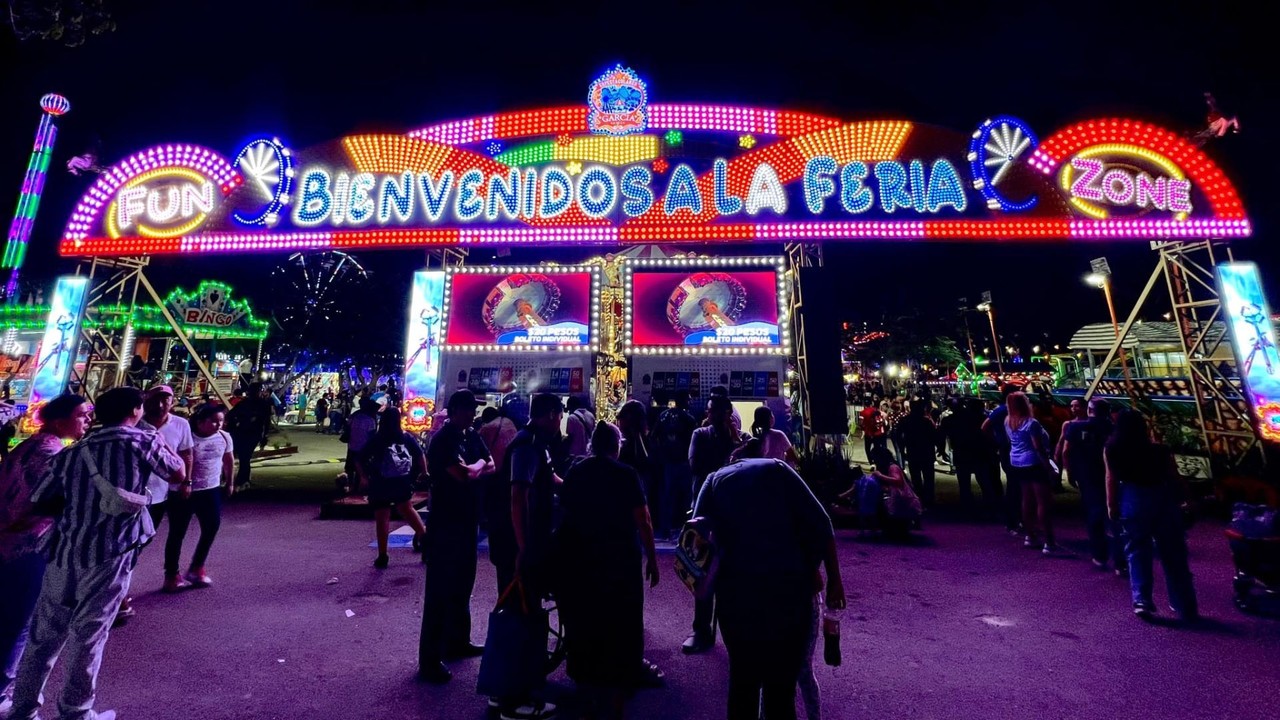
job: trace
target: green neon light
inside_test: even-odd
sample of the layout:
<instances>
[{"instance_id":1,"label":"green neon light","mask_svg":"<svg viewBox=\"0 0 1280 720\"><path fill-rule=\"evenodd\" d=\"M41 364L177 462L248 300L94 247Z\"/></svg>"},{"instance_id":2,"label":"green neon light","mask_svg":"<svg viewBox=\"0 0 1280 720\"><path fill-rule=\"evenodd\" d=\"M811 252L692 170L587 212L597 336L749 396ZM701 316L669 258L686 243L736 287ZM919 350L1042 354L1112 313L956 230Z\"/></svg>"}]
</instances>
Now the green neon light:
<instances>
[{"instance_id":1,"label":"green neon light","mask_svg":"<svg viewBox=\"0 0 1280 720\"><path fill-rule=\"evenodd\" d=\"M555 141L538 141L520 145L497 155L493 158L498 162L511 166L520 166L538 164L543 164L553 161L556 145Z\"/></svg>"},{"instance_id":2,"label":"green neon light","mask_svg":"<svg viewBox=\"0 0 1280 720\"><path fill-rule=\"evenodd\" d=\"M663 136L665 141L669 145L681 145L683 141L683 133L678 130L670 130Z\"/></svg>"}]
</instances>

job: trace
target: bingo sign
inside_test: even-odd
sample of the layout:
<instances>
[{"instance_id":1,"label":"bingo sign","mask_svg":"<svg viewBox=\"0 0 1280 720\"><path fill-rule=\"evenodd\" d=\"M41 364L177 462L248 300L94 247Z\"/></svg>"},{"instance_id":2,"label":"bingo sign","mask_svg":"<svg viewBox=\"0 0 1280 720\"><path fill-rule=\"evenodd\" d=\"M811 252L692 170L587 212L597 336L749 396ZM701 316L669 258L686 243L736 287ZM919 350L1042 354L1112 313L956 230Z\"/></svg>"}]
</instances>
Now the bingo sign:
<instances>
[{"instance_id":1,"label":"bingo sign","mask_svg":"<svg viewBox=\"0 0 1280 720\"><path fill-rule=\"evenodd\" d=\"M1222 303L1229 329L1231 344L1237 357L1237 368L1261 438L1273 442L1280 442L1280 361L1275 330L1257 266L1252 263L1224 263L1216 268Z\"/></svg>"},{"instance_id":2,"label":"bingo sign","mask_svg":"<svg viewBox=\"0 0 1280 720\"><path fill-rule=\"evenodd\" d=\"M447 284L447 323L444 344L452 350L591 350L599 292L599 274L597 268L584 266L571 268L541 267L460 269L449 274Z\"/></svg>"},{"instance_id":3,"label":"bingo sign","mask_svg":"<svg viewBox=\"0 0 1280 720\"><path fill-rule=\"evenodd\" d=\"M787 336L784 311L779 304L786 291L785 278L776 258L727 258L667 264L628 263L626 297L628 322L625 337L628 352L652 353L693 352L724 354L773 354L784 348Z\"/></svg>"},{"instance_id":4,"label":"bingo sign","mask_svg":"<svg viewBox=\"0 0 1280 720\"><path fill-rule=\"evenodd\" d=\"M229 329L242 323L249 315L248 306L242 302L232 301L230 286L215 282L204 282L195 292L188 293L178 290L171 294L167 300L170 310L184 326L215 332L220 329Z\"/></svg>"}]
</instances>

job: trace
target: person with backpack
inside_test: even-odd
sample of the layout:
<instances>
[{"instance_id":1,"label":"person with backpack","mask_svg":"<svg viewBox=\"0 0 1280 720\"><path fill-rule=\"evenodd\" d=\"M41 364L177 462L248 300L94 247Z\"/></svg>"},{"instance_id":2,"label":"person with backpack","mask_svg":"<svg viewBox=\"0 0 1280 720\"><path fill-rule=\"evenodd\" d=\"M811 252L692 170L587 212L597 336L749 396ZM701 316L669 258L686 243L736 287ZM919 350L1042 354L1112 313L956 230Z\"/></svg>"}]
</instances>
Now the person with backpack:
<instances>
[{"instance_id":1,"label":"person with backpack","mask_svg":"<svg viewBox=\"0 0 1280 720\"><path fill-rule=\"evenodd\" d=\"M572 457L585 457L588 452L588 444L595 427L596 419L591 411L588 398L581 395L571 395L568 400L568 414L566 420L566 452Z\"/></svg>"},{"instance_id":2,"label":"person with backpack","mask_svg":"<svg viewBox=\"0 0 1280 720\"><path fill-rule=\"evenodd\" d=\"M389 566L388 545L391 509L395 508L401 518L409 522L415 531L413 547L420 550L427 529L412 504L413 483L424 473L425 463L421 449L415 438L401 427L399 410L390 407L383 412L376 432L364 449L360 465L365 476L369 478L368 502L375 512L375 523L378 554L373 564L375 568L384 569Z\"/></svg>"},{"instance_id":3,"label":"person with backpack","mask_svg":"<svg viewBox=\"0 0 1280 720\"><path fill-rule=\"evenodd\" d=\"M361 486L363 470L359 460L369 442L375 434L378 426L378 405L366 397L360 397L357 411L347 418L339 440L347 445L346 459L344 469L344 485L350 494L356 494Z\"/></svg>"},{"instance_id":4,"label":"person with backpack","mask_svg":"<svg viewBox=\"0 0 1280 720\"><path fill-rule=\"evenodd\" d=\"M459 390L450 397L447 404L448 419L432 437L427 454L427 467L430 480L430 525L425 552L428 564L419 650L419 674L422 679L435 683L447 682L452 675L441 660L480 656L484 649L471 643L470 601L476 574L479 515L477 491L479 477L493 472L494 466L490 453L473 427L478 403L471 390ZM388 408L383 414L396 412L395 408Z\"/></svg>"},{"instance_id":5,"label":"person with backpack","mask_svg":"<svg viewBox=\"0 0 1280 720\"><path fill-rule=\"evenodd\" d=\"M660 539L671 539L678 531L692 506L693 496L693 475L689 462L689 449L693 432L699 424L688 410L688 391L678 390L671 396L674 406L666 409L658 417L652 434L656 456L662 467L663 485L668 491L657 510L654 519L657 535Z\"/></svg>"}]
</instances>

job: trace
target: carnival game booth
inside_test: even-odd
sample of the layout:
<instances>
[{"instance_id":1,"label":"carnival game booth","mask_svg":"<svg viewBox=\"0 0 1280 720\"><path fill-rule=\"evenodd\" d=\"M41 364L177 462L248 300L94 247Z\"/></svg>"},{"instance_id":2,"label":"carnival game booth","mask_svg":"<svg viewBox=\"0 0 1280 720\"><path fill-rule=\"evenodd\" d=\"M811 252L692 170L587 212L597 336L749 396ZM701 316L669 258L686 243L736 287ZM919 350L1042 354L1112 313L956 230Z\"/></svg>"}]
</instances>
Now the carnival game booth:
<instances>
[{"instance_id":1,"label":"carnival game booth","mask_svg":"<svg viewBox=\"0 0 1280 720\"><path fill-rule=\"evenodd\" d=\"M421 283L415 283L414 305L410 313L409 345L406 349L406 406L411 423L420 425L457 390L470 389L484 405L495 406L510 392L525 397L538 393L554 393L564 399L571 395L593 395L594 355L598 350L601 274L600 265L533 265L529 266L457 267L442 273L420 273ZM427 296L431 280L441 281L442 302L434 306ZM433 398L427 389L431 363L438 363L437 390ZM427 405L427 399L434 399L438 405Z\"/></svg>"},{"instance_id":2,"label":"carnival game booth","mask_svg":"<svg viewBox=\"0 0 1280 720\"><path fill-rule=\"evenodd\" d=\"M627 259L623 264L624 351L630 375L630 396L650 406L666 407L676 393L687 393L694 414L704 408L713 386L724 386L745 424L749 424L754 408L764 403L774 411L778 427L784 428L788 404L787 369L791 346L786 300L789 294L789 277L782 257L719 257L707 258Z\"/></svg>"}]
</instances>

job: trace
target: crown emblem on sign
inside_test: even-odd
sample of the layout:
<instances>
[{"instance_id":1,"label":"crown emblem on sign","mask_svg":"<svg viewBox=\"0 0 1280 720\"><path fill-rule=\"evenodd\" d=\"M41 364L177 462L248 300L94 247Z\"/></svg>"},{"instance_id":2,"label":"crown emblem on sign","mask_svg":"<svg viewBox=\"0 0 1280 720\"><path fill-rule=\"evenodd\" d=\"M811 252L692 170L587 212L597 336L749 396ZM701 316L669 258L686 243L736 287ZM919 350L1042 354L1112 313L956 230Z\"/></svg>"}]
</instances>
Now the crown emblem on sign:
<instances>
[{"instance_id":1,"label":"crown emblem on sign","mask_svg":"<svg viewBox=\"0 0 1280 720\"><path fill-rule=\"evenodd\" d=\"M588 100L588 128L593 134L623 135L644 132L647 128L647 86L633 70L619 66L607 71L590 85Z\"/></svg>"}]
</instances>

